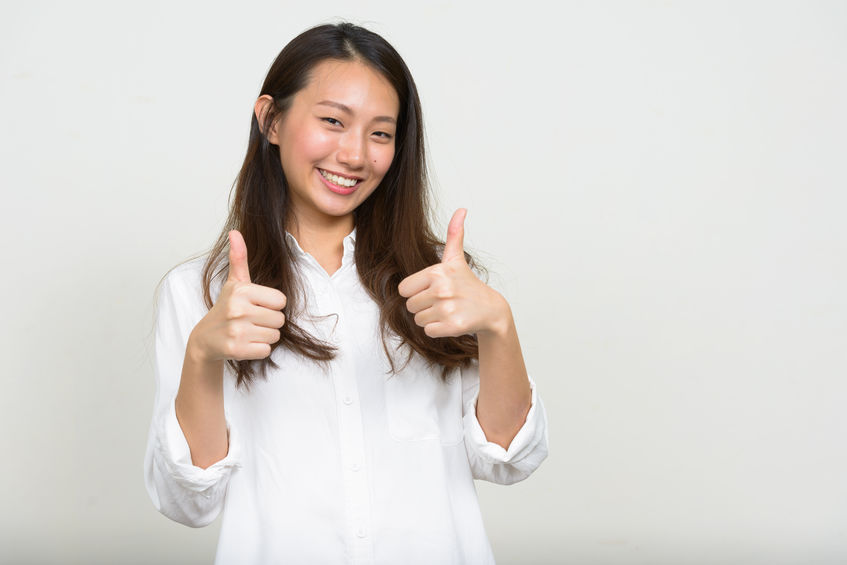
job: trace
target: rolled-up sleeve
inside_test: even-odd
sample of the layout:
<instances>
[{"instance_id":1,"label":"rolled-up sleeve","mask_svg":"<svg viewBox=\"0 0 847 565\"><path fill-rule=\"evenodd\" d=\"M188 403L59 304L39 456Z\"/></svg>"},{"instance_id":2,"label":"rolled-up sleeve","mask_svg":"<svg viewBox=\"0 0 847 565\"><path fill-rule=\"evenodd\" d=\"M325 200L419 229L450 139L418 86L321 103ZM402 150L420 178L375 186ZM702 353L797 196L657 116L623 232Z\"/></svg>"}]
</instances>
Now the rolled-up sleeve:
<instances>
[{"instance_id":1,"label":"rolled-up sleeve","mask_svg":"<svg viewBox=\"0 0 847 565\"><path fill-rule=\"evenodd\" d=\"M463 418L465 445L472 472L474 478L501 484L510 484L523 480L538 468L548 454L547 420L545 411L533 379L529 376L529 382L531 389L531 405L524 422L507 449L493 442L488 441L477 418L476 411L479 389L479 377L478 364L474 363L469 369L462 370L463 408Z\"/></svg>"},{"instance_id":2,"label":"rolled-up sleeve","mask_svg":"<svg viewBox=\"0 0 847 565\"><path fill-rule=\"evenodd\" d=\"M188 337L196 324L207 312L198 289L198 271L189 265L182 265L169 273L161 285L157 302L154 343L154 369L156 384L153 416L149 432L145 460L145 484L154 505L161 513L176 521L194 527L206 526L216 518L222 507L227 485L232 472L241 465L238 436L227 415L229 447L226 457L205 469L192 464L189 446L176 417L174 403L179 384Z\"/></svg>"}]
</instances>

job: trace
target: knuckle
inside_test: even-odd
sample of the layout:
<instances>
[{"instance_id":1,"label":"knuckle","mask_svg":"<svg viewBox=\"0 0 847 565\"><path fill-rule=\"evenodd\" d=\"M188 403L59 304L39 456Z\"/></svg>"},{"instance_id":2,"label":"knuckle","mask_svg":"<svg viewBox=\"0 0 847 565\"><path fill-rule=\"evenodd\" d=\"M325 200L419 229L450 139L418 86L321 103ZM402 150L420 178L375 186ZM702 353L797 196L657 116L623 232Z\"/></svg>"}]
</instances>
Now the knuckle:
<instances>
[{"instance_id":1,"label":"knuckle","mask_svg":"<svg viewBox=\"0 0 847 565\"><path fill-rule=\"evenodd\" d=\"M452 301L445 301L439 304L440 310L443 315L448 316L453 316L456 312L456 304Z\"/></svg>"},{"instance_id":2,"label":"knuckle","mask_svg":"<svg viewBox=\"0 0 847 565\"><path fill-rule=\"evenodd\" d=\"M240 318L244 315L244 310L242 306L236 303L230 302L227 305L225 312L227 318L232 320Z\"/></svg>"},{"instance_id":3,"label":"knuckle","mask_svg":"<svg viewBox=\"0 0 847 565\"><path fill-rule=\"evenodd\" d=\"M240 325L236 324L228 324L226 330L226 334L230 341L237 342L243 335L243 330Z\"/></svg>"},{"instance_id":4,"label":"knuckle","mask_svg":"<svg viewBox=\"0 0 847 565\"><path fill-rule=\"evenodd\" d=\"M437 298L442 299L446 299L452 297L453 294L451 286L445 283L443 283L436 286L435 293Z\"/></svg>"}]
</instances>

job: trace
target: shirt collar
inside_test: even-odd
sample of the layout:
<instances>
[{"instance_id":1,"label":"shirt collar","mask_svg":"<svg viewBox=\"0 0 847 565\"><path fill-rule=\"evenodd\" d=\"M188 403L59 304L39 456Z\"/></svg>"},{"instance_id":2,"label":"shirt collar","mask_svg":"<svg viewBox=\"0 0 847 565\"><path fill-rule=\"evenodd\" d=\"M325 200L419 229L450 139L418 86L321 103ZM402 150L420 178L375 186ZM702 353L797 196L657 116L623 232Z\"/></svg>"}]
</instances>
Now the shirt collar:
<instances>
[{"instance_id":1,"label":"shirt collar","mask_svg":"<svg viewBox=\"0 0 847 565\"><path fill-rule=\"evenodd\" d=\"M287 231L285 233L286 240L289 246L293 250L295 257L303 257L306 253L300 246L295 237Z\"/></svg>"},{"instance_id":2,"label":"shirt collar","mask_svg":"<svg viewBox=\"0 0 847 565\"><path fill-rule=\"evenodd\" d=\"M343 239L343 250L342 265L354 258L355 254L356 227ZM297 258L303 258L309 254L303 250L299 243L293 235L286 231L285 235L288 243Z\"/></svg>"},{"instance_id":3,"label":"shirt collar","mask_svg":"<svg viewBox=\"0 0 847 565\"><path fill-rule=\"evenodd\" d=\"M344 253L345 258L353 256L355 251L356 229L355 226L350 234L346 235L343 241Z\"/></svg>"}]
</instances>

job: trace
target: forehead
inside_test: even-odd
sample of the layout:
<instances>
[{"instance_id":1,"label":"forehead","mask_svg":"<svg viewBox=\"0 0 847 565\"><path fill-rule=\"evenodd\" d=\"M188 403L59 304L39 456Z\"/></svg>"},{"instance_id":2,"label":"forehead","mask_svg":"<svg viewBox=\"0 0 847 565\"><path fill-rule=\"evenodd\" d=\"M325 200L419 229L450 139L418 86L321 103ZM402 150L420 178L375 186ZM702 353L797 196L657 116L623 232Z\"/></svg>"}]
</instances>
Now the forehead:
<instances>
[{"instance_id":1,"label":"forehead","mask_svg":"<svg viewBox=\"0 0 847 565\"><path fill-rule=\"evenodd\" d=\"M358 112L397 116L399 111L399 98L394 88L383 75L369 66L357 61L326 60L319 63L312 69L307 85L296 96L310 106L326 100L343 104Z\"/></svg>"}]
</instances>

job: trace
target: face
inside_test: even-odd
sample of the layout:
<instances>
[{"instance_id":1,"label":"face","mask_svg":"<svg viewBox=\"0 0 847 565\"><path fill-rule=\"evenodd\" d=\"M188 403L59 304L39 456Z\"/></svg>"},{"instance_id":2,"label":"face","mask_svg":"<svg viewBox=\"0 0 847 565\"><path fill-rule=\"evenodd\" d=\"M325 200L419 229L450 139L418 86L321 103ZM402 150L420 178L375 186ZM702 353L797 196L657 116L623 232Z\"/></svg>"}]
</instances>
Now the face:
<instances>
[{"instance_id":1,"label":"face","mask_svg":"<svg viewBox=\"0 0 847 565\"><path fill-rule=\"evenodd\" d=\"M328 60L316 65L307 86L295 95L290 107L268 135L269 140L279 146L282 167L289 185L292 208L298 224L302 227L305 221L317 227L338 222L353 225L353 212L377 187L388 170L394 156L396 128L400 100L390 83L378 72L359 62Z\"/></svg>"}]
</instances>

